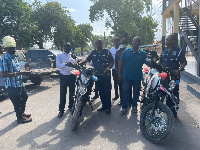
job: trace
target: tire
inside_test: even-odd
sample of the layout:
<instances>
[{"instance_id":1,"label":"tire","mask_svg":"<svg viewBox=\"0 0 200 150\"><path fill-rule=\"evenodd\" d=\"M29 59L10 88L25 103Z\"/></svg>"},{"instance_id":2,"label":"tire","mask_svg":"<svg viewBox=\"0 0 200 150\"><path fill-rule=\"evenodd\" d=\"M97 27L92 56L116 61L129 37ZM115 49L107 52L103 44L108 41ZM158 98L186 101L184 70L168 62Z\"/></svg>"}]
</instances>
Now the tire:
<instances>
[{"instance_id":1,"label":"tire","mask_svg":"<svg viewBox=\"0 0 200 150\"><path fill-rule=\"evenodd\" d=\"M32 78L31 81L34 85L40 85L42 81L42 79L40 78Z\"/></svg>"},{"instance_id":2,"label":"tire","mask_svg":"<svg viewBox=\"0 0 200 150\"><path fill-rule=\"evenodd\" d=\"M155 109L156 110L151 124L150 122L151 118L150 117L152 111L153 105L153 103L150 104L145 107L142 112L140 118L140 129L142 133L149 141L154 143L158 143L162 142L168 138L172 132L174 127L174 118L173 114L169 108L167 106L160 102L157 102ZM161 111L161 113L157 112L160 111ZM157 116L157 117L154 116L158 115Z\"/></svg>"},{"instance_id":3,"label":"tire","mask_svg":"<svg viewBox=\"0 0 200 150\"><path fill-rule=\"evenodd\" d=\"M83 103L81 99L83 98L81 96L78 100L77 98L77 103L74 105L76 105L74 110L73 113L71 125L72 130L75 130L77 126L79 117L80 117L80 113L82 105L82 103Z\"/></svg>"},{"instance_id":4,"label":"tire","mask_svg":"<svg viewBox=\"0 0 200 150\"><path fill-rule=\"evenodd\" d=\"M30 81L35 85L40 85L42 83L39 81Z\"/></svg>"}]
</instances>

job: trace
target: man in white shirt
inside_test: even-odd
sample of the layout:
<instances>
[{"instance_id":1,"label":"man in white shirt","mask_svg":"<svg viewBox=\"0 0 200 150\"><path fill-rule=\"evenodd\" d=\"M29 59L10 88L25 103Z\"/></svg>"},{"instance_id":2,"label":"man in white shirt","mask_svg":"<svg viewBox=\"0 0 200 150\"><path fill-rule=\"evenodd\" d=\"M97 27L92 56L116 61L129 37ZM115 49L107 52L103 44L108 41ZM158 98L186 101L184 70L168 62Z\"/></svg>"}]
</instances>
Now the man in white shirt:
<instances>
[{"instance_id":1,"label":"man in white shirt","mask_svg":"<svg viewBox=\"0 0 200 150\"><path fill-rule=\"evenodd\" d=\"M115 95L115 97L111 100L117 100L119 97L118 91L117 76L115 69L115 65L113 65L112 70L112 75L114 83ZM119 45L119 39L120 38L116 37L114 39L114 47L111 48L110 51L113 57L113 58L115 62L115 57L117 50L120 50Z\"/></svg>"},{"instance_id":2,"label":"man in white shirt","mask_svg":"<svg viewBox=\"0 0 200 150\"><path fill-rule=\"evenodd\" d=\"M73 56L72 55L74 54L70 53L71 48L71 44L69 42L64 44L64 49L63 53L57 55L56 60L56 67L60 69L60 98L59 111L58 118L62 117L64 112L66 102L67 86L69 87L69 103L68 107L71 112L71 110L74 102L75 86L76 76L71 73L71 71L73 68L66 66L66 63L69 62L73 63L77 63Z\"/></svg>"}]
</instances>

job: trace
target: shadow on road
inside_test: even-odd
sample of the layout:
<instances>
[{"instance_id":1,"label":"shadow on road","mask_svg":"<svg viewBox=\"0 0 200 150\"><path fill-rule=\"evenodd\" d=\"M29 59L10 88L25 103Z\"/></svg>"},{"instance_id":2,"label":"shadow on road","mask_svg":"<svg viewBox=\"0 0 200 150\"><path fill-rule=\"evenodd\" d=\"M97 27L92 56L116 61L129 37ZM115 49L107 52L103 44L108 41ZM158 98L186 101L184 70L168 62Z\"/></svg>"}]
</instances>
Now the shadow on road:
<instances>
[{"instance_id":1,"label":"shadow on road","mask_svg":"<svg viewBox=\"0 0 200 150\"><path fill-rule=\"evenodd\" d=\"M4 129L0 131L0 136L2 136L13 129L19 125L19 124L16 123L16 121L14 121ZM11 113L13 113L12 111Z\"/></svg>"},{"instance_id":2,"label":"shadow on road","mask_svg":"<svg viewBox=\"0 0 200 150\"><path fill-rule=\"evenodd\" d=\"M172 133L172 134L166 141L162 143L157 145L158 148L163 149L187 149L198 150L199 148L199 143L196 141L199 141L199 137L200 131L194 118L193 119L189 113L184 110L188 109L184 106L186 106L186 104L182 104L178 113L181 115L177 118L175 119L175 123L174 130ZM189 132L194 132L195 129L196 131L191 138L191 133ZM197 140L194 140L195 139Z\"/></svg>"},{"instance_id":3,"label":"shadow on road","mask_svg":"<svg viewBox=\"0 0 200 150\"><path fill-rule=\"evenodd\" d=\"M41 86L35 86L34 84L30 84L25 86L27 92L29 96L31 96L40 92L42 92L51 88L52 87L46 86L39 85Z\"/></svg>"},{"instance_id":4,"label":"shadow on road","mask_svg":"<svg viewBox=\"0 0 200 150\"><path fill-rule=\"evenodd\" d=\"M136 149L150 150L151 149L157 150L180 149L198 149L198 142L200 132L198 128L188 128L188 124L184 122L184 118L176 119L175 124L174 131L170 137L163 143L159 144L155 144L148 141L141 133L139 126L139 113L133 114L129 111L128 115L120 116L119 113L119 107L115 105L112 106L112 113L109 115L107 115L103 112L96 112L97 107L100 107L101 102L97 101L94 106L94 111L92 111L89 105L84 106L83 116L86 116L81 118L78 127L75 131L71 130L71 115L68 110L61 119L57 118L57 116L53 118L47 122L41 124L33 130L25 134L17 139L18 144L17 147L21 148L25 146L30 145L30 149L64 149L68 150L75 149L81 149L84 145L84 149L98 149L112 145L113 149L128 150L137 145ZM195 124L195 120L188 113L179 111L180 113L184 113L184 117L190 120L191 124ZM196 130L196 134L192 137L188 136L190 131L191 130ZM181 110L183 111L186 109L185 106L181 105ZM191 141L195 138L196 140Z\"/></svg>"},{"instance_id":5,"label":"shadow on road","mask_svg":"<svg viewBox=\"0 0 200 150\"><path fill-rule=\"evenodd\" d=\"M0 119L4 119L3 118L8 116L15 112L16 111L11 111L13 112L10 112L2 116L0 116Z\"/></svg>"},{"instance_id":6,"label":"shadow on road","mask_svg":"<svg viewBox=\"0 0 200 150\"><path fill-rule=\"evenodd\" d=\"M138 118L137 114L131 114L130 117L126 116L119 116L119 106L113 106L118 111L117 115L115 109L112 113L114 114L107 115L103 112L97 112L95 108L99 107L99 101L98 104L94 105L94 111L91 110L90 106L86 105L84 108L83 115L87 117L82 117L80 123L78 127L75 131L71 130L71 116L69 112L65 113L63 117L59 119L56 117L51 120L40 125L33 130L18 138L18 149L27 145L31 145L29 149L64 149L69 150L75 148L79 149L79 146L89 147L90 150L96 146L98 150L99 148L97 143L93 143L93 139L101 135L101 140L99 141L99 145L104 144L110 144L110 142L104 143L106 139L112 142L113 145L119 149L128 150L130 145L142 141L142 143L147 141L143 137L141 141L141 133L137 131L139 131L139 127ZM67 121L60 130L63 121ZM145 148L144 144L141 148Z\"/></svg>"}]
</instances>

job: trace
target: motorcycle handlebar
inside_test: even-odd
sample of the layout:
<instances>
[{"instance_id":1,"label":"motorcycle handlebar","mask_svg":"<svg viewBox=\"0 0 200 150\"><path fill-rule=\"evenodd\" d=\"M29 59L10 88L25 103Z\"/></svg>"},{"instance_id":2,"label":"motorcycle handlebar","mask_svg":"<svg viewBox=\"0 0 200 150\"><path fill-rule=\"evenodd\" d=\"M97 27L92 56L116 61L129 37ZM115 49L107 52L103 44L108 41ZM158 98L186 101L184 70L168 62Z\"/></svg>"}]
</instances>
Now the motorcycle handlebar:
<instances>
[{"instance_id":1,"label":"motorcycle handlebar","mask_svg":"<svg viewBox=\"0 0 200 150\"><path fill-rule=\"evenodd\" d=\"M150 59L146 58L145 60L145 64L149 67L157 69L159 72L168 72L169 73L170 72L174 74L175 76L174 71L171 67L164 67L160 64L155 62ZM178 70L180 71L184 71L184 69L180 69L182 70Z\"/></svg>"}]
</instances>

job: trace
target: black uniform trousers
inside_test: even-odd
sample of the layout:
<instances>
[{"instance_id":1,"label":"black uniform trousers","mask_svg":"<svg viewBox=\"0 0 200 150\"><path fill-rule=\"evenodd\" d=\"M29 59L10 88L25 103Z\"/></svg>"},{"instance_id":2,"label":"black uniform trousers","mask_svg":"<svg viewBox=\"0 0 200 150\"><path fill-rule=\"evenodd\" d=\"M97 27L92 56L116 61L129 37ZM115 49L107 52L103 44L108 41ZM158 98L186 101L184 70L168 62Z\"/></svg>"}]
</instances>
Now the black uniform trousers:
<instances>
[{"instance_id":1,"label":"black uniform trousers","mask_svg":"<svg viewBox=\"0 0 200 150\"><path fill-rule=\"evenodd\" d=\"M100 98L102 103L102 107L106 107L106 109L110 109L111 107L111 77L110 75L107 75L103 76L97 76L98 78L98 82L97 80L96 85L99 91Z\"/></svg>"},{"instance_id":2,"label":"black uniform trousers","mask_svg":"<svg viewBox=\"0 0 200 150\"><path fill-rule=\"evenodd\" d=\"M169 95L166 101L166 104L172 111L175 116L177 113L174 107L175 105L173 101L170 97ZM179 104L179 85L176 85L173 91L173 93L177 98Z\"/></svg>"},{"instance_id":3,"label":"black uniform trousers","mask_svg":"<svg viewBox=\"0 0 200 150\"><path fill-rule=\"evenodd\" d=\"M6 89L6 93L7 92L10 99L11 100L14 107L14 109L16 113L17 119L22 119L22 115L25 111L26 104L28 97L26 90L24 87L12 88L14 87L9 87Z\"/></svg>"},{"instance_id":4,"label":"black uniform trousers","mask_svg":"<svg viewBox=\"0 0 200 150\"><path fill-rule=\"evenodd\" d=\"M112 69L112 75L114 83L115 97L116 97L120 96L118 94L118 86L117 82L118 78L117 80L117 74L115 70L116 69Z\"/></svg>"},{"instance_id":5,"label":"black uniform trousers","mask_svg":"<svg viewBox=\"0 0 200 150\"><path fill-rule=\"evenodd\" d=\"M64 75L60 74L60 99L59 110L60 112L64 112L66 101L67 87L69 87L69 103L68 108L71 108L73 106L74 100L75 88L76 76L72 74L70 75Z\"/></svg>"}]
</instances>

